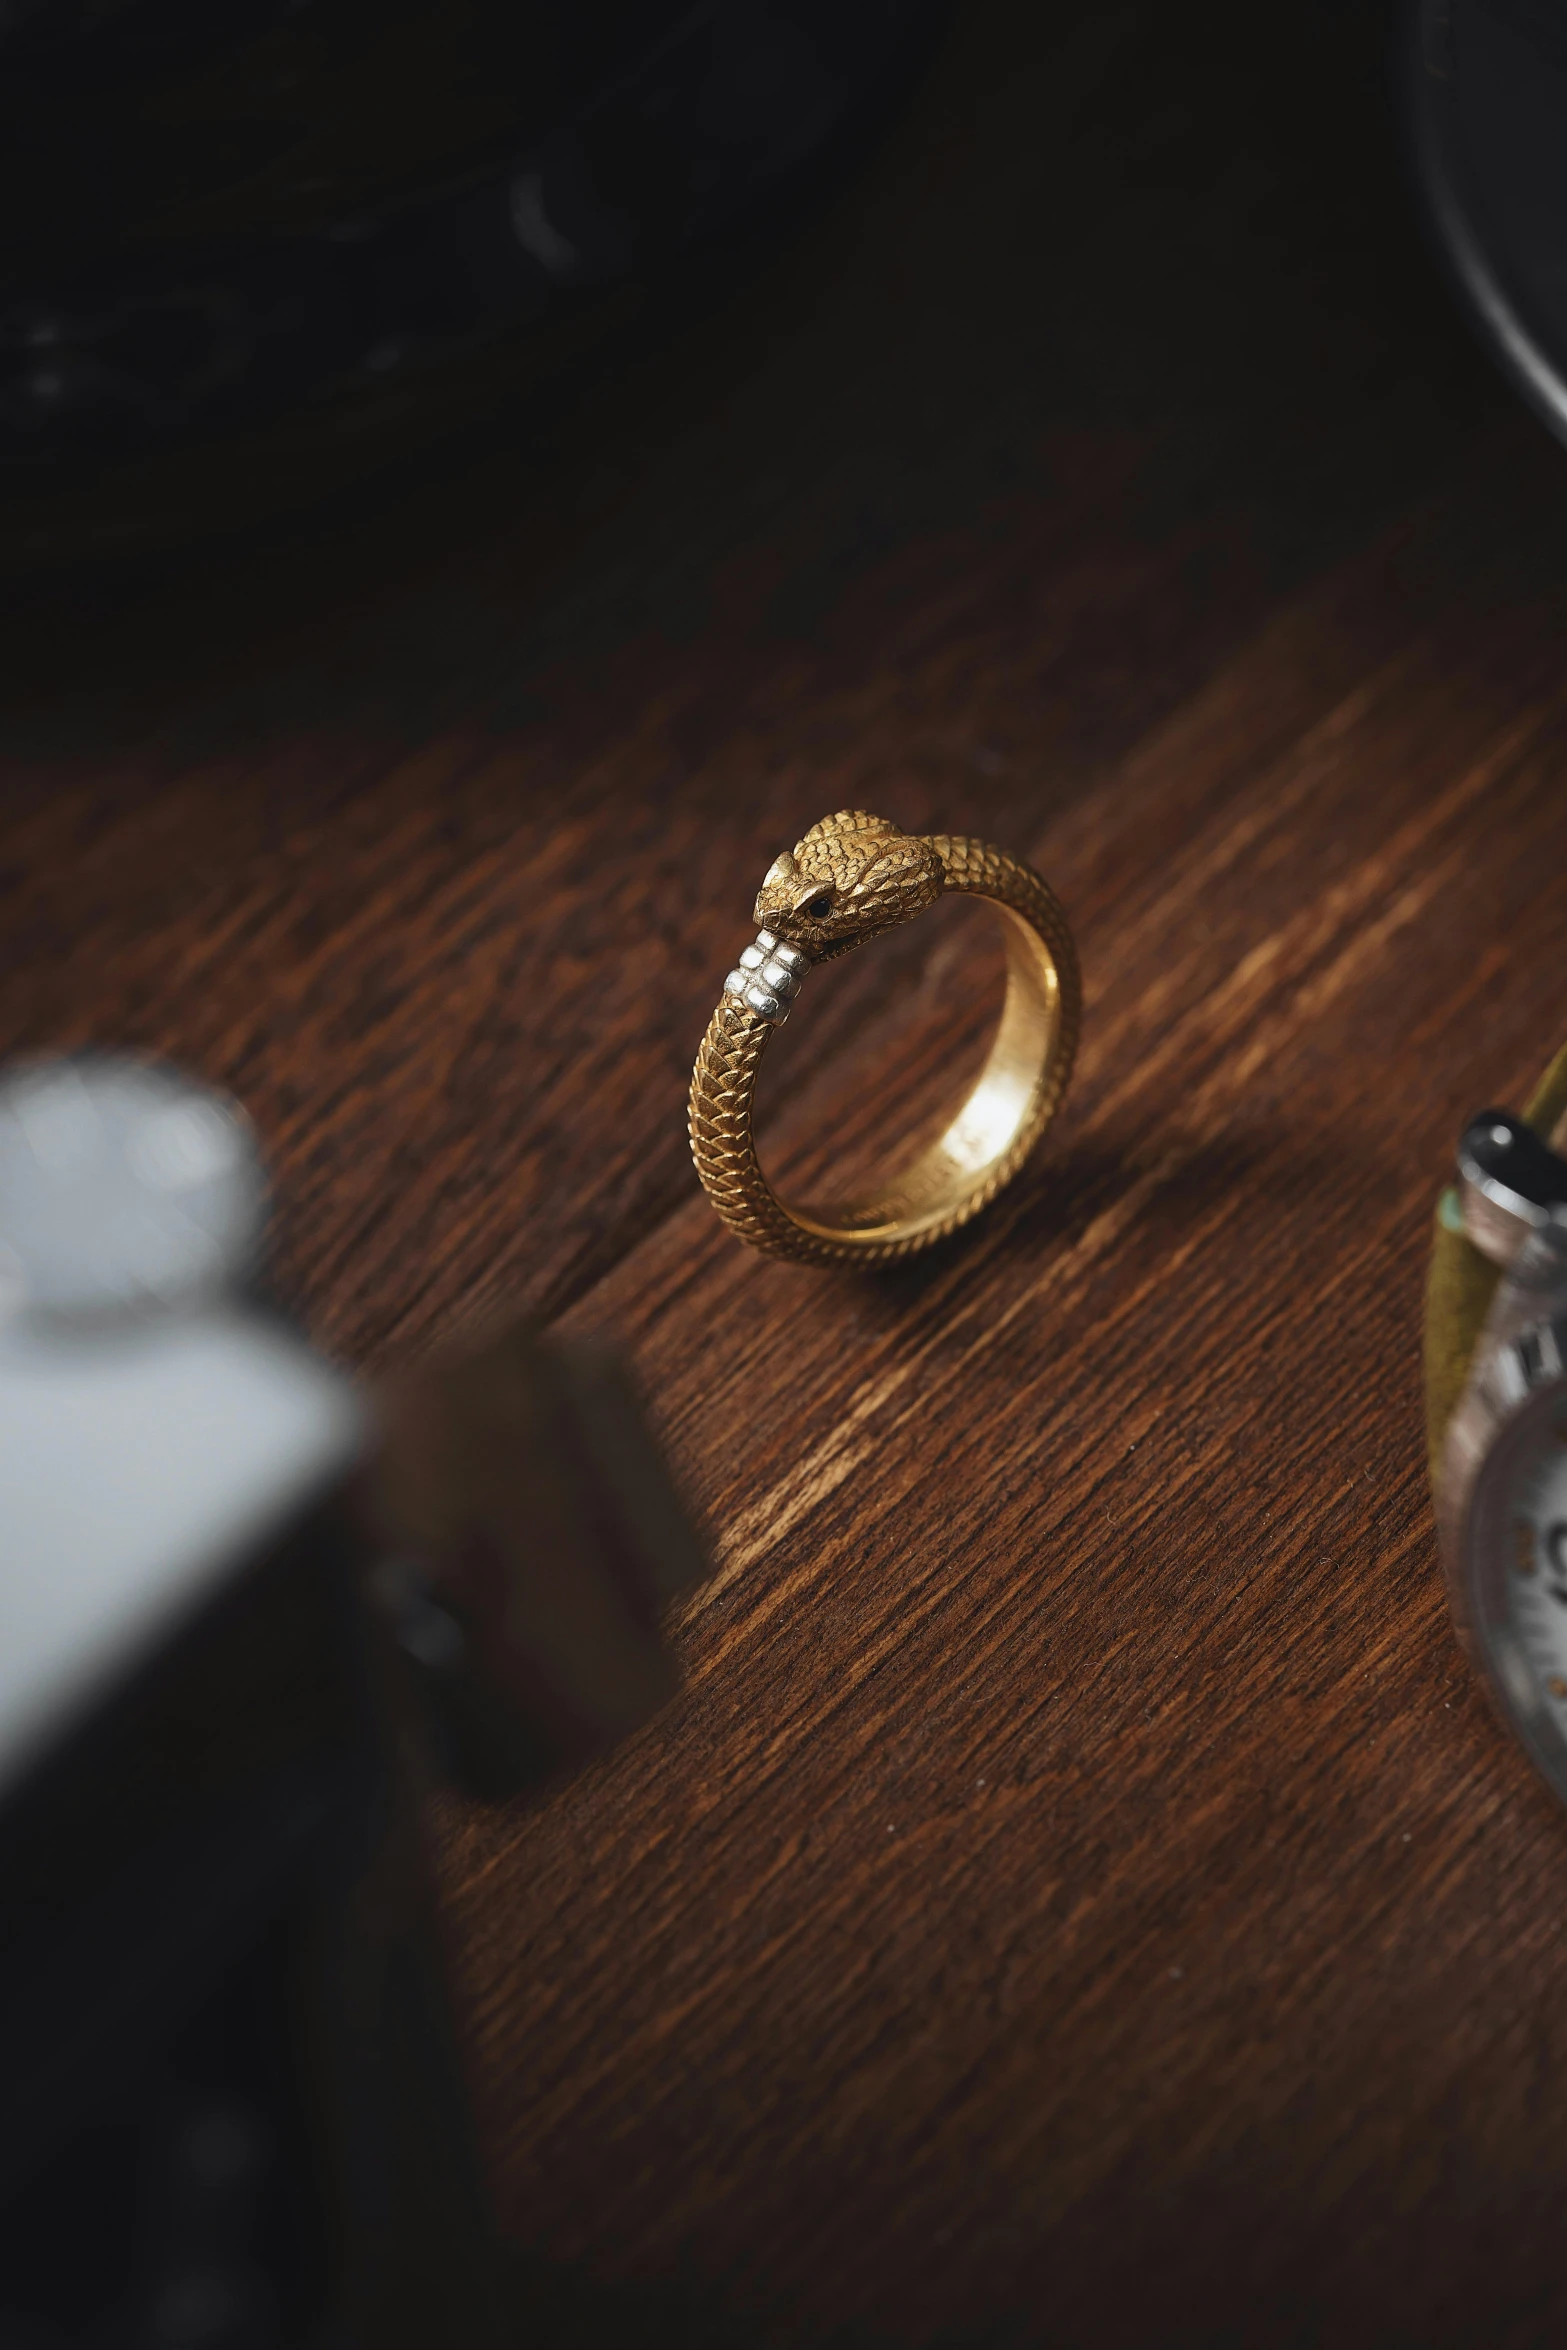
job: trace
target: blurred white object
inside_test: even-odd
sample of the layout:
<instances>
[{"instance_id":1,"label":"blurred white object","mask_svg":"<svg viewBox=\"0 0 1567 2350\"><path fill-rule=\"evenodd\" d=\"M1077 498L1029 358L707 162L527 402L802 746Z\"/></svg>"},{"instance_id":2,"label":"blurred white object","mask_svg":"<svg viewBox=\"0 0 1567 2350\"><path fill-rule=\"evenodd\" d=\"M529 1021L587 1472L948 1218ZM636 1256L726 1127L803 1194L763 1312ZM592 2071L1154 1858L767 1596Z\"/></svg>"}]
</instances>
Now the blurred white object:
<instances>
[{"instance_id":1,"label":"blurred white object","mask_svg":"<svg viewBox=\"0 0 1567 2350\"><path fill-rule=\"evenodd\" d=\"M0 1082L0 1312L100 1317L183 1306L243 1277L254 1264L266 1216L266 1181L249 1122L238 1106L162 1066L100 1054L24 1065Z\"/></svg>"},{"instance_id":2,"label":"blurred white object","mask_svg":"<svg viewBox=\"0 0 1567 2350\"><path fill-rule=\"evenodd\" d=\"M20 1771L151 1654L355 1458L365 1426L358 1393L242 1285L254 1271L266 1215L266 1181L248 1122L237 1106L161 1066L97 1055L28 1065L0 1081L0 1797Z\"/></svg>"}]
</instances>

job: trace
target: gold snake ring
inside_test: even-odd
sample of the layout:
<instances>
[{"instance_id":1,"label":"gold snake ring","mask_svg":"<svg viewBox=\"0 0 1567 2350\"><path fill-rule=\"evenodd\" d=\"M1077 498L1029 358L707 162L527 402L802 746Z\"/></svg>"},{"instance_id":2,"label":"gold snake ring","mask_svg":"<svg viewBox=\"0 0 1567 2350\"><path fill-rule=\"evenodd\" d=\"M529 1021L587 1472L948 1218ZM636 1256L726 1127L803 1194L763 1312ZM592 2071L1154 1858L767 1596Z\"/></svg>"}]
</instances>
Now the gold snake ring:
<instances>
[{"instance_id":1,"label":"gold snake ring","mask_svg":"<svg viewBox=\"0 0 1567 2350\"><path fill-rule=\"evenodd\" d=\"M1080 1025L1080 983L1075 949L1064 915L1042 878L1003 850L971 838L911 835L865 811L844 811L822 820L770 867L754 906L759 935L730 973L696 1059L690 1095L690 1134L698 1174L719 1215L740 1238L768 1254L819 1265L877 1265L905 1258L948 1236L975 1215L1014 1177L1054 1116L1070 1075ZM810 969L899 926L954 892L989 901L1001 920L1007 956L1006 1000L986 1064L964 1102L935 1142L870 1197L830 1207L785 1206L763 1175L752 1137L752 1104L761 1057Z\"/></svg>"}]
</instances>

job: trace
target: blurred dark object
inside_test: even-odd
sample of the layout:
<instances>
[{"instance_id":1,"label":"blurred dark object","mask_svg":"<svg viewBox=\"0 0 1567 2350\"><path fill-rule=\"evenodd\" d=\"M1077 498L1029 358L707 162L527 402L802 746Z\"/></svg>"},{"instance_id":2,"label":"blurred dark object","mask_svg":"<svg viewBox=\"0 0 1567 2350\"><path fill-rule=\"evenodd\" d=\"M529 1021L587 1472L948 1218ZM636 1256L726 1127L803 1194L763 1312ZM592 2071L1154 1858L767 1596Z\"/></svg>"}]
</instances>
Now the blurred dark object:
<instances>
[{"instance_id":1,"label":"blurred dark object","mask_svg":"<svg viewBox=\"0 0 1567 2350\"><path fill-rule=\"evenodd\" d=\"M939 14L931 0L530 0L205 0L11 0L0 14L0 473L14 496L93 479L107 492L119 470L173 450L230 441L287 418L295 436L259 494L279 498L307 454L323 477L347 473L430 417L453 422L453 365L492 400L535 370L559 369L614 311L606 296L787 207L830 156L852 149L900 81ZM225 485L210 473L186 493L197 505L245 505L244 468ZM495 379L473 365L504 344L513 363Z\"/></svg>"},{"instance_id":2,"label":"blurred dark object","mask_svg":"<svg viewBox=\"0 0 1567 2350\"><path fill-rule=\"evenodd\" d=\"M362 1510L383 1551L375 1588L398 1627L400 1646L422 1667L423 1689L455 1776L475 1794L509 1795L559 1766L583 1762L637 1727L673 1695L679 1682L659 1627L662 1609L705 1575L707 1566L619 1357L595 1340L544 1340L526 1325L493 1330L483 1341L406 1377L379 1401L384 1438L360 1487Z\"/></svg>"},{"instance_id":3,"label":"blurred dark object","mask_svg":"<svg viewBox=\"0 0 1567 2350\"><path fill-rule=\"evenodd\" d=\"M492 1792L511 1792L642 1722L675 1686L657 1624L661 1603L701 1571L701 1558L619 1364L592 1347L557 1348L515 1329L368 1400L316 1356L256 1287L266 1188L243 1116L166 1069L96 1056L15 1071L0 1087L0 2112L0 2350L281 2350L284 2344L484 2347L501 2339L492 2247L469 2132L419 1830L420 1797L443 1759Z\"/></svg>"},{"instance_id":4,"label":"blurred dark object","mask_svg":"<svg viewBox=\"0 0 1567 2350\"><path fill-rule=\"evenodd\" d=\"M1558 0L1408 0L1403 13L1402 72L1417 170L1440 242L1466 306L1493 354L1538 414L1558 436L1567 439L1567 11Z\"/></svg>"}]
</instances>

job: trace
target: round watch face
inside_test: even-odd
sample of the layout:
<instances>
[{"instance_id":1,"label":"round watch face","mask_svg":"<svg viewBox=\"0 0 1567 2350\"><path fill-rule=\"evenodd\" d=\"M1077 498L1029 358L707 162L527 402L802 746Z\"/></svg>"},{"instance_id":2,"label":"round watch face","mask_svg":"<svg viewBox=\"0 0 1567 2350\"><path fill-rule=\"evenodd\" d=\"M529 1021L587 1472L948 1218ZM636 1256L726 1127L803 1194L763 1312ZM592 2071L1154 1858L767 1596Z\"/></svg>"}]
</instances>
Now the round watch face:
<instances>
[{"instance_id":1,"label":"round watch face","mask_svg":"<svg viewBox=\"0 0 1567 2350\"><path fill-rule=\"evenodd\" d=\"M1513 1404L1478 1468L1459 1534L1455 1564L1459 1617L1505 1716L1563 1800L1567 1802L1567 1374L1566 1321L1532 1330L1506 1349L1492 1370L1492 1382Z\"/></svg>"}]
</instances>

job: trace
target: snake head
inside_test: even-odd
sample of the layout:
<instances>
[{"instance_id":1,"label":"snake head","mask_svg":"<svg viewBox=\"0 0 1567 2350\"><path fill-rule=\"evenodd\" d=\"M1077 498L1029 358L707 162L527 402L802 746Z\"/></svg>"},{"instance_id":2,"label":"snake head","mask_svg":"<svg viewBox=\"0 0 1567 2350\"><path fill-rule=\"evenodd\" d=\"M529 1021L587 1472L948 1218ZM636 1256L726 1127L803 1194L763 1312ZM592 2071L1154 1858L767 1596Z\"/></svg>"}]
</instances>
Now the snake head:
<instances>
[{"instance_id":1,"label":"snake head","mask_svg":"<svg viewBox=\"0 0 1567 2350\"><path fill-rule=\"evenodd\" d=\"M812 827L792 852L783 852L770 867L755 903L754 918L760 927L800 948L813 962L839 955L915 916L937 898L943 885L943 868L931 843L865 811L843 811Z\"/></svg>"}]
</instances>

